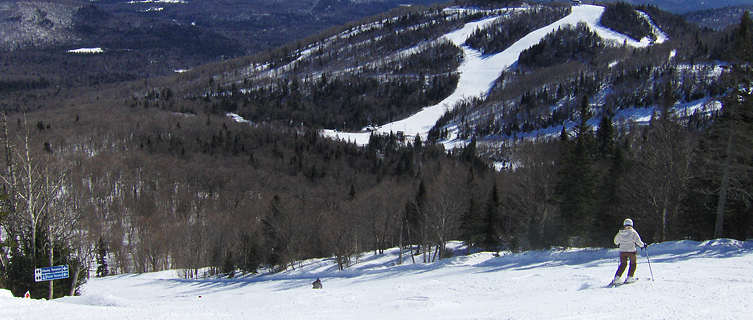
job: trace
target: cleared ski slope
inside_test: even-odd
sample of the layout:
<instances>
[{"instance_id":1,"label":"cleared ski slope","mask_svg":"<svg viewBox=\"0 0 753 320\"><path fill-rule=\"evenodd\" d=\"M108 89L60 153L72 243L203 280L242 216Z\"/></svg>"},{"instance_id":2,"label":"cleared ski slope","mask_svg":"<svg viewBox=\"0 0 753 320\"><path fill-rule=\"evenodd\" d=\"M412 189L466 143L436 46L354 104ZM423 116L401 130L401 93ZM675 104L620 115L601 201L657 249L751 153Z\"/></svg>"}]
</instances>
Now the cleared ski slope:
<instances>
[{"instance_id":1,"label":"cleared ski slope","mask_svg":"<svg viewBox=\"0 0 753 320\"><path fill-rule=\"evenodd\" d=\"M648 39L636 41L627 36L603 27L598 24L600 18L604 11L604 7L589 5L573 6L571 14L545 27L535 30L513 44L505 50L497 54L484 56L478 51L463 45L466 39L478 28L492 23L500 17L489 18L466 24L465 27L443 36L462 48L465 59L458 69L459 78L456 90L449 96L442 101L435 105L426 107L415 114L405 119L379 126L376 131L384 134L400 131L411 137L418 134L425 140L427 133L445 112L464 99L472 97L485 96L501 73L517 62L520 53L538 43L547 35L566 25L575 25L581 22L585 23L602 38L620 45L624 44L634 47L645 47L651 44ZM360 145L368 144L370 132L362 132L352 133L333 130L324 130L323 135L346 141L352 141Z\"/></svg>"},{"instance_id":2,"label":"cleared ski slope","mask_svg":"<svg viewBox=\"0 0 753 320\"><path fill-rule=\"evenodd\" d=\"M429 264L413 264L407 255L403 265L395 265L397 250L388 250L384 255L362 254L358 263L345 271L339 272L333 259L318 259L306 261L285 272L227 279L183 280L173 271L137 275L130 274L90 280L85 286L83 295L48 301L9 297L0 290L0 320L23 319L176 319L185 320L208 319L357 319L361 320L380 319L442 320L447 319L675 319L749 319L753 310L753 241L743 242L723 239L706 242L681 241L650 245L649 251L655 281L651 281L646 257L640 254L637 275L641 280L637 283L614 288L603 287L610 281L617 266L617 251L613 249L577 249L514 253L504 252L498 258L487 252L458 256ZM312 290L311 281L320 276L325 287L321 290ZM463 252L458 243L452 243L458 252Z\"/></svg>"}]
</instances>

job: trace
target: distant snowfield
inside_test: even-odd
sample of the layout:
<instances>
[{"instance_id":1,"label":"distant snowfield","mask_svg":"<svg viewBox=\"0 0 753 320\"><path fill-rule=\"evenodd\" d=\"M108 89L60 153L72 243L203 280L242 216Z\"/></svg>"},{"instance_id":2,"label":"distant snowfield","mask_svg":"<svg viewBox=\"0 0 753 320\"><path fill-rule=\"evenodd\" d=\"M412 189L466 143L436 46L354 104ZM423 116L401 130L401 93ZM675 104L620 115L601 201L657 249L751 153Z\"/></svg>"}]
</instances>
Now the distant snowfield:
<instances>
[{"instance_id":1,"label":"distant snowfield","mask_svg":"<svg viewBox=\"0 0 753 320\"><path fill-rule=\"evenodd\" d=\"M576 25L580 22L584 22L603 39L612 42L616 45L626 45L634 47L645 47L651 44L650 40L645 38L640 41L633 40L629 37L606 28L598 24L605 8L600 6L586 5L573 6L571 14L547 26L534 31L513 44L501 53L484 56L478 51L462 45L466 39L478 28L482 28L494 22L498 17L487 18L482 20L466 24L463 28L443 36L462 48L465 58L463 62L458 68L459 78L456 90L452 94L436 105L426 107L408 118L379 126L375 131L384 134L401 131L408 136L420 135L424 141L428 132L442 115L456 104L464 99L486 95L500 74L514 64L518 60L520 53L538 43L547 35L566 25ZM334 130L323 130L323 135L336 139L354 142L359 145L367 145L371 132L342 132ZM654 32L660 32L646 15L650 24L655 28ZM662 33L656 39L666 40ZM452 148L455 143L449 142L445 145Z\"/></svg>"},{"instance_id":2,"label":"distant snowfield","mask_svg":"<svg viewBox=\"0 0 753 320\"><path fill-rule=\"evenodd\" d=\"M83 48L73 49L66 51L67 53L76 54L100 54L104 52L103 48L98 47L94 47L96 48Z\"/></svg>"},{"instance_id":3,"label":"distant snowfield","mask_svg":"<svg viewBox=\"0 0 753 320\"><path fill-rule=\"evenodd\" d=\"M121 275L91 280L85 285L83 295L48 301L9 297L0 290L0 319L179 319L184 320L207 319L409 319L413 320L474 319L717 319L747 319L753 309L753 279L749 273L753 268L753 241L744 242L723 239L705 242L680 241L649 245L651 272L645 255L640 254L636 275L641 279L637 283L616 288L605 288L617 266L617 251L613 249L573 249L517 253L503 252L500 258L486 252L458 256L429 264L412 264L407 256L403 265L395 265L397 249L388 250L384 255L363 254L356 265L339 273L333 259L308 260L285 272L227 279L183 280L174 271ZM322 280L324 289L312 291L311 282L319 276ZM457 252L462 252L459 243L451 243ZM650 280L652 271L656 281Z\"/></svg>"},{"instance_id":4,"label":"distant snowfield","mask_svg":"<svg viewBox=\"0 0 753 320\"><path fill-rule=\"evenodd\" d=\"M164 4L186 4L187 2L188 1L180 0L142 0L140 1L130 1L127 3L132 4L151 4L155 3Z\"/></svg>"}]
</instances>

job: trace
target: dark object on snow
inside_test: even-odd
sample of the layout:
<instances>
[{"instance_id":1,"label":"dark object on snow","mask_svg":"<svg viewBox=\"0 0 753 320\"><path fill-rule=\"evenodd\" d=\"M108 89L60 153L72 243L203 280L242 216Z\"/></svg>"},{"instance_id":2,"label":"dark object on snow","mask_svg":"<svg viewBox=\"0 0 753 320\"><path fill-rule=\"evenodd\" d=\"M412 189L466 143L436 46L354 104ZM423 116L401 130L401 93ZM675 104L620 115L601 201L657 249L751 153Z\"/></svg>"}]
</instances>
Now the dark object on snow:
<instances>
[{"instance_id":1,"label":"dark object on snow","mask_svg":"<svg viewBox=\"0 0 753 320\"><path fill-rule=\"evenodd\" d=\"M322 289L322 284L320 279L318 278L311 284L313 285L313 289Z\"/></svg>"}]
</instances>

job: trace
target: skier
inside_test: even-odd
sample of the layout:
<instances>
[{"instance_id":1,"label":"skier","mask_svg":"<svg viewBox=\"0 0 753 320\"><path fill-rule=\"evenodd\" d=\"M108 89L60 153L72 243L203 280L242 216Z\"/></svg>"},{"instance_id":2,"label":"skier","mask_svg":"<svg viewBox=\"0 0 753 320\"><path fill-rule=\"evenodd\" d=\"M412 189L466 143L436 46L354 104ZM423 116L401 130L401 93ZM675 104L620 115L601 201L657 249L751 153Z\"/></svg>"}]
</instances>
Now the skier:
<instances>
[{"instance_id":1,"label":"skier","mask_svg":"<svg viewBox=\"0 0 753 320\"><path fill-rule=\"evenodd\" d=\"M611 285L617 285L626 267L629 259L630 261L628 275L624 283L631 283L637 280L634 277L637 261L636 254L636 246L643 248L647 247L641 240L640 236L634 228L633 230L633 222L629 217L623 221L623 228L618 231L614 238L614 244L619 246L620 256L620 264Z\"/></svg>"}]
</instances>

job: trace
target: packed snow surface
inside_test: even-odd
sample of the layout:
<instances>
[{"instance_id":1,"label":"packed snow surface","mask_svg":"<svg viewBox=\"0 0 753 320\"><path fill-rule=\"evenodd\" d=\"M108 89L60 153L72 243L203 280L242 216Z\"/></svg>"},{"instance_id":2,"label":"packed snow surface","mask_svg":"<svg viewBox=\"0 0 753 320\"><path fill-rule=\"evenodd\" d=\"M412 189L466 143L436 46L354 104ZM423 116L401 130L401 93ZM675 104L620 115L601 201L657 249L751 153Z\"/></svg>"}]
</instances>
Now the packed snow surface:
<instances>
[{"instance_id":1,"label":"packed snow surface","mask_svg":"<svg viewBox=\"0 0 753 320\"><path fill-rule=\"evenodd\" d=\"M498 257L488 252L461 255L465 250L457 243L452 243L457 255L437 262L412 264L408 256L402 265L396 265L397 249L387 250L384 255L362 254L357 263L344 271L338 271L334 259L314 259L298 263L295 269L279 273L204 280L183 280L174 271L121 275L89 280L83 289L83 295L50 301L15 298L0 293L0 319L106 319L110 320L125 319L372 319L633 319L749 319L753 308L753 242L723 239L706 242L680 241L653 244L639 256L636 276L641 279L636 283L613 288L606 288L616 269L618 251L592 248L537 251L518 253L503 252ZM313 290L310 283L319 276L323 283L323 290Z\"/></svg>"},{"instance_id":2,"label":"packed snow surface","mask_svg":"<svg viewBox=\"0 0 753 320\"><path fill-rule=\"evenodd\" d=\"M443 36L462 48L464 55L464 60L458 68L459 78L456 90L452 94L436 105L426 107L408 118L377 127L375 131L385 134L401 131L408 136L420 135L424 141L428 132L445 112L464 99L486 95L502 72L514 64L518 59L521 52L539 43L546 35L554 32L560 28L569 25L574 26L581 22L585 23L602 38L617 45L623 44L634 47L645 47L651 44L649 40L636 41L627 36L611 30L600 25L599 21L605 9L604 7L589 5L573 6L571 14L545 27L535 30L513 44L502 52L490 55L482 55L479 51L463 45L466 39L478 28L483 28L501 17L492 17L469 23L462 28ZM360 132L352 133L333 130L324 130L323 135L347 141L352 141L360 145L367 145L371 132ZM666 38L658 35L657 38Z\"/></svg>"}]
</instances>

